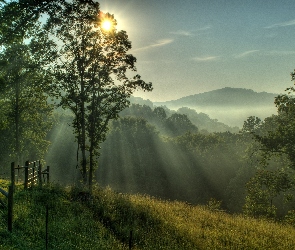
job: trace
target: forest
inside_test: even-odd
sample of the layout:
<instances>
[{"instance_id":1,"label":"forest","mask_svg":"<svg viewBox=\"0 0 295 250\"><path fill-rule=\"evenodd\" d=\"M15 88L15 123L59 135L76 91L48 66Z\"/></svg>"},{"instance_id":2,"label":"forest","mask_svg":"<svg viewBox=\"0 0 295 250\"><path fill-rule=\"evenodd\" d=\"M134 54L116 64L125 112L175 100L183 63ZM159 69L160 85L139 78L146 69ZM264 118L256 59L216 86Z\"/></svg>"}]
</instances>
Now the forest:
<instances>
[{"instance_id":1,"label":"forest","mask_svg":"<svg viewBox=\"0 0 295 250\"><path fill-rule=\"evenodd\" d=\"M70 2L62 1L20 1L7 4L0 0L0 160L0 177L6 178L11 161L21 164L27 160L40 160L51 167L53 174L52 181L64 185L81 185L91 191L94 185L110 188L118 192L136 194L146 194L163 199L184 201L192 205L214 203L227 213L241 213L255 217L262 217L281 220L286 219L295 221L294 189L295 185L295 150L294 146L295 132L295 100L292 94L295 88L288 88L286 94L276 96L274 102L278 113L264 119L255 116L245 117L243 128L237 129L217 121L205 114L187 107L171 110L164 106L157 106L150 103L138 104L132 95L136 90L153 91L152 83L143 81L136 71L136 58L127 52L131 49L131 44L125 31L116 31L114 15L100 12L98 2L74 0ZM104 21L110 22L114 26L108 31L101 26ZM290 78L295 78L295 71Z\"/></svg>"},{"instance_id":2,"label":"forest","mask_svg":"<svg viewBox=\"0 0 295 250\"><path fill-rule=\"evenodd\" d=\"M170 110L165 107L153 107L143 104L132 103L130 107L121 112L119 118L111 122L105 142L101 145L99 162L96 174L96 181L100 186L109 187L123 193L138 193L147 194L164 199L185 201L194 204L208 204L212 199L221 203L221 208L230 213L246 213L253 216L263 216L281 219L286 216L290 216L294 207L293 197L294 193L294 172L289 153L282 153L286 146L282 144L278 145L277 133L286 126L286 116L282 114L269 117L262 121L257 117L252 116L245 119L244 126L237 132L229 132L234 129L220 123L204 114L188 108L182 108L177 111ZM52 142L45 160L55 166L55 180L63 183L72 184L73 179L79 180L79 171L75 168L77 161L75 154L77 148L73 141L73 132L69 126L72 116L62 113L48 135L48 140ZM213 132L208 132L206 126Z\"/></svg>"}]
</instances>

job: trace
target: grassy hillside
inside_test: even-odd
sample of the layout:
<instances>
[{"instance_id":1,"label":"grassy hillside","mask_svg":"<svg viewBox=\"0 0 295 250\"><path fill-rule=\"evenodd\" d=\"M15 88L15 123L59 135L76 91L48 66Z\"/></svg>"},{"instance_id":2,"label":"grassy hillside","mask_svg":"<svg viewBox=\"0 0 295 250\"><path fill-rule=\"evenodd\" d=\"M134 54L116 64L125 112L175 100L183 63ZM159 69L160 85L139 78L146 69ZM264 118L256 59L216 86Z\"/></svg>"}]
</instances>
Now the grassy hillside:
<instances>
[{"instance_id":1,"label":"grassy hillside","mask_svg":"<svg viewBox=\"0 0 295 250\"><path fill-rule=\"evenodd\" d=\"M48 238L48 249L129 249L129 241L130 231L132 231L132 249L293 249L295 245L295 229L290 226L276 223L230 215L222 212L214 211L208 207L194 206L180 202L165 201L142 195L131 195L116 193L108 189L102 189L96 188L91 199L87 194L74 189L65 189L51 186L41 190L35 189L27 191L20 190L16 191L15 198L13 234L9 233L6 229L6 211L1 208L0 231L0 249L45 249L45 231L46 205L49 209Z\"/></svg>"}]
</instances>

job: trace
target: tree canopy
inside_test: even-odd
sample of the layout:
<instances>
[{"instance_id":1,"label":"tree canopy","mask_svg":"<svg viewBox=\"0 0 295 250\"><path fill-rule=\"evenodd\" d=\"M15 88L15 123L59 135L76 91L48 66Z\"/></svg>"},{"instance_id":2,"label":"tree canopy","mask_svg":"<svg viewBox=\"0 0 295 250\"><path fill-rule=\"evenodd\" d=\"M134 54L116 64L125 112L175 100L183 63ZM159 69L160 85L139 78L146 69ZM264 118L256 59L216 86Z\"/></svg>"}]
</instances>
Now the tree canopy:
<instances>
[{"instance_id":1,"label":"tree canopy","mask_svg":"<svg viewBox=\"0 0 295 250\"><path fill-rule=\"evenodd\" d=\"M30 1L20 0L1 4L0 43L5 49L16 43L29 41L38 56L38 67L44 71L44 75L48 75L52 81L50 85L46 85L46 89L42 88L45 84L40 84L40 89L56 99L57 105L70 110L74 115L73 126L81 156L81 171L84 184L87 180L87 173L89 173L88 182L90 187L92 183L92 178L99 152L99 145L105 138L109 121L118 117L118 113L129 105L128 99L135 90L140 88L145 91L152 91L152 83L145 83L137 73L132 76L129 72L136 72L136 58L127 51L131 49L131 44L125 31L117 31L116 26L117 22L112 14L100 12L99 3L91 0L55 1ZM102 25L103 20L108 20L111 25L108 31ZM46 44L46 50L40 48ZM1 78L1 83L6 79Z\"/></svg>"}]
</instances>

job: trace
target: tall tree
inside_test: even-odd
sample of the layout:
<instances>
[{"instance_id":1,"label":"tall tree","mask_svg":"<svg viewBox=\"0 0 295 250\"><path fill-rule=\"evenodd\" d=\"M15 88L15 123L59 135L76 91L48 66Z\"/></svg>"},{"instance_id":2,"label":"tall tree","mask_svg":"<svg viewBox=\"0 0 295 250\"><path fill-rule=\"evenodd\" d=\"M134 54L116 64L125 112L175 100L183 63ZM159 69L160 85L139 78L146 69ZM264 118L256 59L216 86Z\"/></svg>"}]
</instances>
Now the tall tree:
<instances>
[{"instance_id":1,"label":"tall tree","mask_svg":"<svg viewBox=\"0 0 295 250\"><path fill-rule=\"evenodd\" d=\"M50 118L52 107L47 104L47 97L45 93L49 89L48 87L51 80L46 71L53 59L55 53L51 50L53 43L49 40L47 34L41 30L41 23L39 19L42 14L50 4L50 1L44 1L40 2L32 1L21 0L17 1L3 1L0 5L0 44L1 48L0 63L0 90L2 115L1 120L2 134L9 149L16 161L22 161L22 157L28 157L29 152L31 153L30 157L34 157L42 158L49 142L45 140L46 134L51 125ZM56 5L58 1L54 1L50 5Z\"/></svg>"},{"instance_id":2,"label":"tall tree","mask_svg":"<svg viewBox=\"0 0 295 250\"><path fill-rule=\"evenodd\" d=\"M38 63L34 60L30 46L25 44L17 43L5 47L0 55L0 73L2 80L0 95L3 126L2 131L9 149L14 161L19 163L23 162L24 157L38 157L38 159L42 159L49 143L45 138L47 131L51 128L50 117L53 108L47 104L47 97L44 93L44 87L48 82L48 77L40 72Z\"/></svg>"},{"instance_id":3,"label":"tall tree","mask_svg":"<svg viewBox=\"0 0 295 250\"><path fill-rule=\"evenodd\" d=\"M291 87L286 90L289 93L275 97L275 103L278 110L278 115L266 118L263 123L260 124L258 131L252 132L257 142L260 143L260 161L256 173L248 184L248 194L246 198L245 212L255 215L259 215L274 216L276 208L272 200L278 199L282 193L289 199L294 188L295 162L295 153L294 144L295 136L294 129L295 121L294 117L295 111L295 97L289 94L295 91L295 87ZM295 71L291 75L293 80L295 80Z\"/></svg>"},{"instance_id":4,"label":"tall tree","mask_svg":"<svg viewBox=\"0 0 295 250\"><path fill-rule=\"evenodd\" d=\"M126 52L131 48L131 44L125 31L116 31L116 21L112 15L100 12L98 3L92 0L80 0L66 1L62 0L52 1L18 0L1 5L0 18L0 44L5 45L20 41L24 38L31 39L35 37L34 30L41 16L45 17L43 29L54 38L58 45L57 49L59 58L54 64L55 83L51 85L51 94L59 97L60 105L71 110L75 116L73 124L82 158L81 166L83 180L86 184L88 170L89 170L89 184L91 188L94 168L96 162L94 158L98 155L99 143L104 140L109 120L117 117L119 112L130 104L128 99L135 90L139 88L148 91L152 90L152 83L145 83L138 74L131 78L127 77L127 71L136 71L135 63L137 59ZM109 31L103 29L101 24L106 19L112 24ZM90 157L89 167L87 170L87 152Z\"/></svg>"},{"instance_id":5,"label":"tall tree","mask_svg":"<svg viewBox=\"0 0 295 250\"><path fill-rule=\"evenodd\" d=\"M290 93L295 92L295 87L286 88L287 94L280 95L275 98L275 104L278 111L278 115L268 119L266 124L271 124L272 129L268 128L268 133L261 135L255 135L256 139L262 144L262 149L264 153L264 159L274 154L279 154L287 156L290 162L289 166L295 170L295 147L294 149L295 132L294 128L295 122L295 97ZM295 80L295 70L293 74L291 72L292 80Z\"/></svg>"},{"instance_id":6,"label":"tall tree","mask_svg":"<svg viewBox=\"0 0 295 250\"><path fill-rule=\"evenodd\" d=\"M90 189L92 185L93 175L99 153L99 144L105 140L108 124L110 120L118 117L118 113L130 104L128 99L135 90L139 88L149 91L152 90L152 84L144 82L139 75L135 75L132 79L127 76L127 71L136 71L135 63L137 58L127 53L131 48L131 44L125 31L116 31L116 21L112 15L108 14L103 14L99 9L99 4L93 1L82 1L74 0L68 3L64 3L64 9L55 16L50 18L46 28L55 36L60 46L59 53L59 59L55 65L55 74L56 80L54 86L56 93L60 99L60 105L71 110L75 116L73 124L82 158L81 165L82 178L84 183L88 182ZM107 19L112 25L110 30L106 30L100 25ZM87 155L89 155L89 170L87 167Z\"/></svg>"}]
</instances>

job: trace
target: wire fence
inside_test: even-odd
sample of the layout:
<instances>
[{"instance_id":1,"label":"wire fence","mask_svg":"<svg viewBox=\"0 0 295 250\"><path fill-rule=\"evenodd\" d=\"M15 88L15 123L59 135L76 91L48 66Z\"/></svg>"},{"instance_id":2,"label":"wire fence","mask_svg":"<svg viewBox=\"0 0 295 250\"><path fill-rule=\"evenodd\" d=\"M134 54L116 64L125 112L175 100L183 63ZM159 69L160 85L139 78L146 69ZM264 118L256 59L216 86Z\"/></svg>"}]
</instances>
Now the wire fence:
<instances>
[{"instance_id":1,"label":"wire fence","mask_svg":"<svg viewBox=\"0 0 295 250\"><path fill-rule=\"evenodd\" d=\"M30 206L34 194L30 195L31 191L26 193L27 197L23 202L25 203L13 205L16 211L16 217L22 217L22 214L31 213L24 221L19 220L17 223L25 223L31 227L35 227L39 230L31 230L40 235L34 240L35 237L29 236L22 241L16 241L16 244L21 244L20 248L13 246L6 246L6 249L27 249L26 242L32 244L37 247L29 249L42 249L51 250L55 249L70 250L75 249L79 250L114 249L128 249L128 246L117 238L112 232L99 223L93 223L93 218L91 221L91 216L86 218L82 215L88 212L82 210L87 208L82 206L81 211L81 202L76 203L80 210L79 212L70 211L75 208L71 201L65 202L57 202L52 198L45 191L39 194L37 202L41 202L39 206ZM26 162L25 166L16 166L12 162L11 169L11 185L8 193L13 195L14 185L20 182L24 184L23 188L27 189L32 186L36 186L45 182L49 183L49 167L42 171L40 162ZM12 213L13 209L8 217L8 230L12 233ZM53 208L50 207L47 199L53 199ZM131 249L132 243L132 231L130 234L129 249ZM118 244L119 248L114 248L107 244L110 242L114 245ZM73 217L73 213L78 215L73 218L67 216ZM14 204L13 200L8 204ZM71 224L67 224L70 218ZM72 222L77 220L77 224ZM36 209L31 212L30 209ZM0 239L0 250L1 248L1 241ZM2 215L5 213L3 209ZM42 246L36 246L41 244Z\"/></svg>"},{"instance_id":2,"label":"wire fence","mask_svg":"<svg viewBox=\"0 0 295 250\"><path fill-rule=\"evenodd\" d=\"M15 236L11 235L11 242L7 245L1 245L1 238L0 241L0 249L10 250L11 249L28 249L35 250L39 249L46 250L90 250L105 249L103 250L112 249L129 249L126 245L123 248L123 243L120 243L112 233L101 226L92 226L94 225L93 221L82 221L81 216L77 214L77 218L71 218L70 217L71 222L67 223L69 219L67 214L56 213L50 209L52 208L44 207L37 209L39 210L30 212L29 216L26 216L26 221L22 221L26 224L25 228L29 230L22 235L17 236L18 232ZM21 211L19 211L18 216L22 213L27 213L26 208ZM117 248L111 244L116 242L121 246ZM0 227L4 228L6 223L0 222ZM64 210L67 206L61 207L59 205L58 209ZM23 224L19 220L16 224ZM72 222L77 219L77 224ZM32 226L32 231L28 228ZM31 201L27 200L28 205Z\"/></svg>"}]
</instances>

